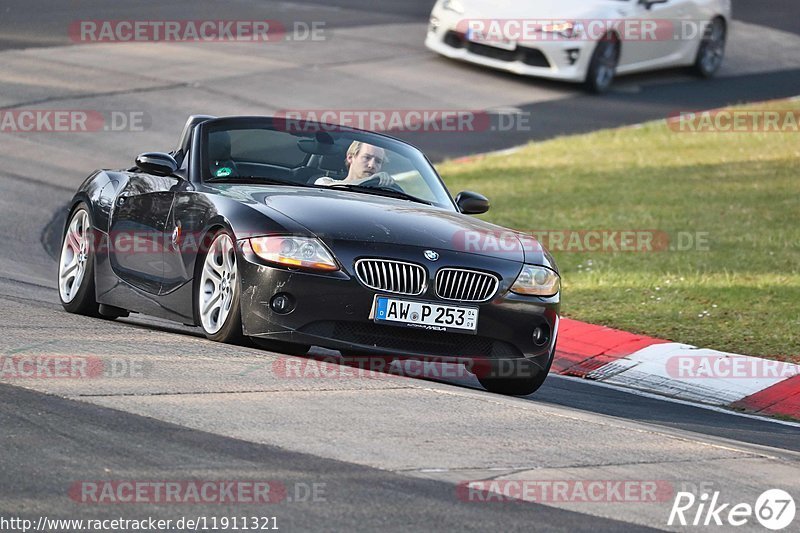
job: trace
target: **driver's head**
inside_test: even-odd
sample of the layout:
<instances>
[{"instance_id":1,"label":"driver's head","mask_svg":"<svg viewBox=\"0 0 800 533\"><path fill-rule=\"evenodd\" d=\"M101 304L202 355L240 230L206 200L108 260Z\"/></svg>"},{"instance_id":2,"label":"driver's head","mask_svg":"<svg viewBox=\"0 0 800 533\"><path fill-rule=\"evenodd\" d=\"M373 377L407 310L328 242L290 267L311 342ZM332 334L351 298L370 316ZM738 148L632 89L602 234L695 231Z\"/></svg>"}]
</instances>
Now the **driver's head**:
<instances>
[{"instance_id":1,"label":"driver's head","mask_svg":"<svg viewBox=\"0 0 800 533\"><path fill-rule=\"evenodd\" d=\"M353 180L366 178L380 172L386 158L384 149L365 143L358 141L354 141L350 146L346 155L346 164L349 170L348 175L346 179Z\"/></svg>"}]
</instances>

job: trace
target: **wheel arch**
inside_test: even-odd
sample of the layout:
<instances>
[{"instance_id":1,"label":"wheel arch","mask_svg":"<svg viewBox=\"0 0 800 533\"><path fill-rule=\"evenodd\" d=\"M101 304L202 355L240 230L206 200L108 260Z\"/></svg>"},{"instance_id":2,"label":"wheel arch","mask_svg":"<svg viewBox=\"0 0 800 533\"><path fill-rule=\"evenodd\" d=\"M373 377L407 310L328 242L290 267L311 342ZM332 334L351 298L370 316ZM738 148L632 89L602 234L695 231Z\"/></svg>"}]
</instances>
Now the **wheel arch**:
<instances>
[{"instance_id":1,"label":"wheel arch","mask_svg":"<svg viewBox=\"0 0 800 533\"><path fill-rule=\"evenodd\" d=\"M104 170L97 170L88 176L77 190L68 207L68 216L72 214L75 207L80 201L86 202L90 210L91 220L94 229L108 233L110 220L110 215L117 192L127 181L127 176L123 173Z\"/></svg>"},{"instance_id":2,"label":"wheel arch","mask_svg":"<svg viewBox=\"0 0 800 533\"><path fill-rule=\"evenodd\" d=\"M195 325L200 325L200 321L197 297L198 284L200 281L200 277L199 273L207 251L214 237L221 231L228 231L234 236L234 246L236 243L236 234L230 222L223 215L217 215L209 221L198 242L200 243L198 254L196 255L193 270L192 289L191 293L192 307L192 315ZM241 284L241 277L239 281Z\"/></svg>"},{"instance_id":3,"label":"wheel arch","mask_svg":"<svg viewBox=\"0 0 800 533\"><path fill-rule=\"evenodd\" d=\"M62 230L61 237L65 235L72 217L80 204L86 204L88 208L89 220L92 227L96 229L94 221L93 203L87 194L84 192L79 191L72 198L66 208L66 216Z\"/></svg>"}]
</instances>

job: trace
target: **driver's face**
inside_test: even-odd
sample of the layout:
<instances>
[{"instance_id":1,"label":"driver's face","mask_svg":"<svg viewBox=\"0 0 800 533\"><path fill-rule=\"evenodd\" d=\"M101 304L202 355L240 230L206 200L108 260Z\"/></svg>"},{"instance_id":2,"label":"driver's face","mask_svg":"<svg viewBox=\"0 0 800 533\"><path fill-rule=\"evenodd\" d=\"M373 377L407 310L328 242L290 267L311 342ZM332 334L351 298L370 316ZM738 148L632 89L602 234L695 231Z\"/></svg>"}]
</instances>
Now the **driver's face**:
<instances>
[{"instance_id":1,"label":"driver's face","mask_svg":"<svg viewBox=\"0 0 800 533\"><path fill-rule=\"evenodd\" d=\"M354 179L361 179L366 178L381 171L382 166L385 159L385 151L381 148L366 144L365 143L354 157L348 157L350 165L350 171L349 175Z\"/></svg>"}]
</instances>

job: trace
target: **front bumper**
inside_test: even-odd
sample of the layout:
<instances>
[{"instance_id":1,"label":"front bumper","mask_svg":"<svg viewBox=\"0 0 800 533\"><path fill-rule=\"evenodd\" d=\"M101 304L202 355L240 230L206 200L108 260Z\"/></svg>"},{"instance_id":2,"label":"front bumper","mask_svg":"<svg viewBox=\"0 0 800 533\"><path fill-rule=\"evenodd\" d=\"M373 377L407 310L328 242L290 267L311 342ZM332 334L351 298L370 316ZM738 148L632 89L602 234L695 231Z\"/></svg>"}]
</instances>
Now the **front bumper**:
<instances>
[{"instance_id":1,"label":"front bumper","mask_svg":"<svg viewBox=\"0 0 800 533\"><path fill-rule=\"evenodd\" d=\"M427 48L446 57L465 61L522 75L584 83L596 42L581 39L569 40L539 41L519 46L514 50L507 50L484 44L469 42L463 33L441 26L429 29L425 43Z\"/></svg>"},{"instance_id":2,"label":"front bumper","mask_svg":"<svg viewBox=\"0 0 800 533\"><path fill-rule=\"evenodd\" d=\"M488 269L489 262L502 281L493 300L480 304L463 304L480 307L477 334L427 331L399 326L376 324L370 317L375 295L380 293L363 286L353 273L352 265L358 257L352 254L342 270L327 274L320 274L268 266L245 247L240 253L241 307L245 334L249 336L361 353L378 353L401 358L421 358L456 362L468 360L512 360L527 359L540 368L546 368L556 343L559 319L560 295L544 298L518 295L507 291L522 267L515 261L491 260L460 252L442 252L442 261L427 268L431 280L438 268L457 266ZM414 247L392 246L382 250L379 245L369 256L406 260L410 257L421 257L420 251ZM291 312L277 312L269 305L276 295L288 295L291 302ZM460 305L456 302L439 300L430 282L426 294L408 299L424 300L442 304ZM534 330L541 327L548 333L547 340L538 344L534 342ZM337 254L342 261L342 254L337 249Z\"/></svg>"}]
</instances>

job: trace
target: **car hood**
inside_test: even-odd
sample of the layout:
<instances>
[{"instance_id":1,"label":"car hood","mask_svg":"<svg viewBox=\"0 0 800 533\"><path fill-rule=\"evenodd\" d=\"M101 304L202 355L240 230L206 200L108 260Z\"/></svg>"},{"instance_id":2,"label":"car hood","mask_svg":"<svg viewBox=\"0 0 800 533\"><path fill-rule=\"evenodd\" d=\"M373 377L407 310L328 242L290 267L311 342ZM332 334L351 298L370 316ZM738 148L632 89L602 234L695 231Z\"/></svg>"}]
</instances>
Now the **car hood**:
<instances>
[{"instance_id":1,"label":"car hood","mask_svg":"<svg viewBox=\"0 0 800 533\"><path fill-rule=\"evenodd\" d=\"M523 2L516 0L462 0L465 9L464 18L509 19L529 18L536 19L561 19L582 18L594 16L618 16L628 7L626 3L618 0L562 0L555 2L551 0L527 0Z\"/></svg>"},{"instance_id":2,"label":"car hood","mask_svg":"<svg viewBox=\"0 0 800 533\"><path fill-rule=\"evenodd\" d=\"M428 249L471 253L520 262L549 263L542 258L543 252L539 243L532 239L519 240L518 232L452 211L409 201L344 191L303 189L298 191L261 193L253 192L252 197L269 209L277 211L301 225L334 248L336 241L362 242L416 246Z\"/></svg>"}]
</instances>

